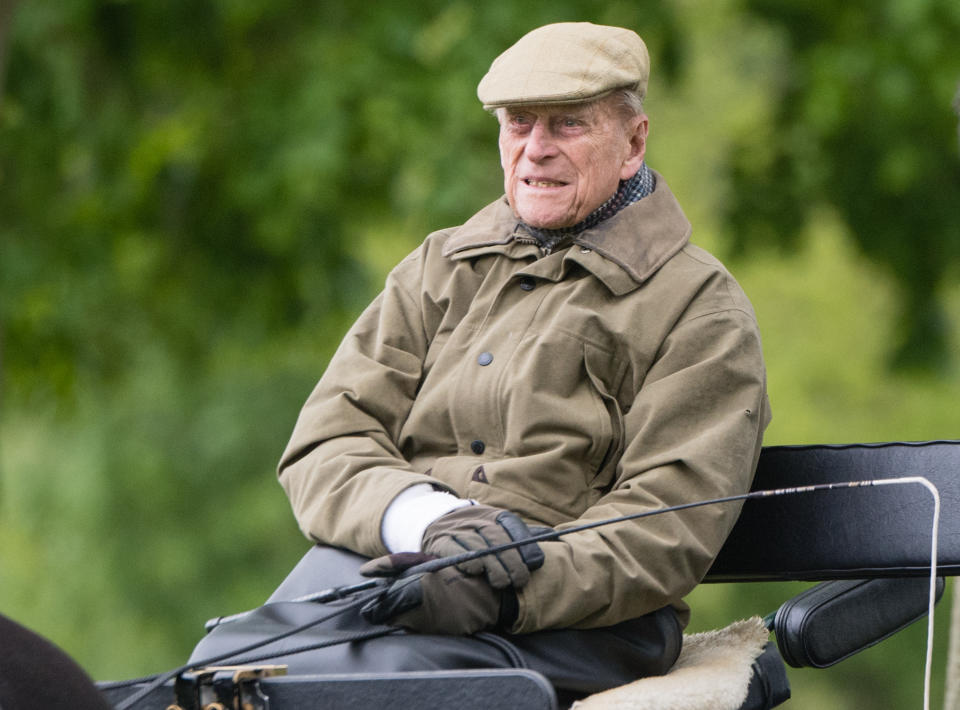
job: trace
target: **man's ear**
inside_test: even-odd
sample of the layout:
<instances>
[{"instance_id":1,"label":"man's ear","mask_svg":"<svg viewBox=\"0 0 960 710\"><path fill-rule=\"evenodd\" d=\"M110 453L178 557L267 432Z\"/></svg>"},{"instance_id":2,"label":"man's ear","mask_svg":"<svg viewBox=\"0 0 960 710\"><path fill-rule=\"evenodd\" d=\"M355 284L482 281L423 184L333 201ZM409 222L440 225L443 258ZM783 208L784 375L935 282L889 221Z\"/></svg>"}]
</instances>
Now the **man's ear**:
<instances>
[{"instance_id":1,"label":"man's ear","mask_svg":"<svg viewBox=\"0 0 960 710\"><path fill-rule=\"evenodd\" d=\"M626 180L632 177L639 169L645 157L646 144L649 127L649 119L644 113L628 120L626 124L626 134L629 144L629 149L621 168L620 179Z\"/></svg>"}]
</instances>

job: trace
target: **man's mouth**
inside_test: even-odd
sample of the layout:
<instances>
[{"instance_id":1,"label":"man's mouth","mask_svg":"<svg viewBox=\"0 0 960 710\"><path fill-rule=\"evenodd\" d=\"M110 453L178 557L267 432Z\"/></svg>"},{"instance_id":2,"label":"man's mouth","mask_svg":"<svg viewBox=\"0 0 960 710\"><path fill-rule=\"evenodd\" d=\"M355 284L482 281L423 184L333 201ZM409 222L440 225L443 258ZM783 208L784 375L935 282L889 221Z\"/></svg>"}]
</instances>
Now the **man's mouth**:
<instances>
[{"instance_id":1,"label":"man's mouth","mask_svg":"<svg viewBox=\"0 0 960 710\"><path fill-rule=\"evenodd\" d=\"M545 179L531 178L526 178L522 180L526 185L536 187L560 187L567 184L563 182Z\"/></svg>"}]
</instances>

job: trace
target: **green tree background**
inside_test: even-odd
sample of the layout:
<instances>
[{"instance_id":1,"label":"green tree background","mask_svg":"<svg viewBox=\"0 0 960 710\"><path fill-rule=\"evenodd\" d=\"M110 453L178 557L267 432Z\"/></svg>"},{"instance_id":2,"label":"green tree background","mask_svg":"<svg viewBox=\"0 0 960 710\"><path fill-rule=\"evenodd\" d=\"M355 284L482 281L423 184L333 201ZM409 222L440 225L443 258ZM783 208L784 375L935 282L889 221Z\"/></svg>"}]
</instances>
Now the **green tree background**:
<instances>
[{"instance_id":1,"label":"green tree background","mask_svg":"<svg viewBox=\"0 0 960 710\"><path fill-rule=\"evenodd\" d=\"M637 1L301 3L259 0L64 0L56 3L0 2L0 611L53 638L100 680L132 677L182 663L208 618L261 603L306 549L272 471L300 407L349 323L376 292L387 270L431 230L460 222L501 192L494 120L480 109L473 90L492 58L526 31L547 21L586 20L636 28L652 50L650 163L667 177L695 225L694 239L730 264L756 306L764 335L774 416L767 444L957 438L960 426L957 338L960 327L960 149L954 101L960 80L960 5L953 0L857 0L832 6L791 0ZM828 672L791 672L796 708L904 707L920 702L924 629L914 628ZM694 631L774 609L796 585L707 585L694 592ZM939 606L936 684L942 679L948 604Z\"/></svg>"}]
</instances>

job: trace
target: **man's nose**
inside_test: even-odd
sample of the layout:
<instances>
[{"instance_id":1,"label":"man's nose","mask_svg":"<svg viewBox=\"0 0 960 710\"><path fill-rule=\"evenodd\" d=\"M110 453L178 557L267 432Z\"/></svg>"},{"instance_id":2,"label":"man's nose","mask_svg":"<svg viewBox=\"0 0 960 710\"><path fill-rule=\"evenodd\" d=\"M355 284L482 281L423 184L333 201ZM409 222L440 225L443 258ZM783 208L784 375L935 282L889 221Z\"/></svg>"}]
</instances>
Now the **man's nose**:
<instances>
[{"instance_id":1,"label":"man's nose","mask_svg":"<svg viewBox=\"0 0 960 710\"><path fill-rule=\"evenodd\" d=\"M525 152L528 159L537 162L556 155L557 151L557 147L553 136L548 125L542 121L536 121L527 137L525 148Z\"/></svg>"}]
</instances>

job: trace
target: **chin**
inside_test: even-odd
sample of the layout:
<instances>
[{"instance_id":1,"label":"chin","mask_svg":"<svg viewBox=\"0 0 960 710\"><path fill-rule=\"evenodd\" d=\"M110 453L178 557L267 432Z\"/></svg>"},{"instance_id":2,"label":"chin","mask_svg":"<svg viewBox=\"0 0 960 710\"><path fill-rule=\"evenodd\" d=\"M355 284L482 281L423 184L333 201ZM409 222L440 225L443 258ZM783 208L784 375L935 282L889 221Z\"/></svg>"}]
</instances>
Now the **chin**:
<instances>
[{"instance_id":1,"label":"chin","mask_svg":"<svg viewBox=\"0 0 960 710\"><path fill-rule=\"evenodd\" d=\"M525 210L517 210L516 212L518 217L529 226L540 229L559 229L570 226L577 222L571 222L567 214L561 215Z\"/></svg>"},{"instance_id":2,"label":"chin","mask_svg":"<svg viewBox=\"0 0 960 710\"><path fill-rule=\"evenodd\" d=\"M527 221L527 224L537 229L554 230L558 230L571 225L564 221L563 222L541 221L542 222Z\"/></svg>"},{"instance_id":3,"label":"chin","mask_svg":"<svg viewBox=\"0 0 960 710\"><path fill-rule=\"evenodd\" d=\"M513 195L515 199L511 201L514 211L518 218L531 227L542 229L559 229L577 224L577 214L576 205L572 205L566 200L558 199L560 195L541 196L537 197L528 195Z\"/></svg>"}]
</instances>

